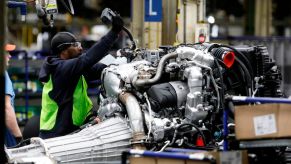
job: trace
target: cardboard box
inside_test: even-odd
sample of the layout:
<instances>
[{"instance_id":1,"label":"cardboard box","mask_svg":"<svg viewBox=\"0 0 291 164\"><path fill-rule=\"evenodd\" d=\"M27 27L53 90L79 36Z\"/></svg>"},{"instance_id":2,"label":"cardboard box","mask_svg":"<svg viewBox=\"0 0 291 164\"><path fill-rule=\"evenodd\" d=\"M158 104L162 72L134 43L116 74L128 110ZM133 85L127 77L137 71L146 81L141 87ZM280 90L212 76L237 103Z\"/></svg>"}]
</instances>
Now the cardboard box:
<instances>
[{"instance_id":1,"label":"cardboard box","mask_svg":"<svg viewBox=\"0 0 291 164\"><path fill-rule=\"evenodd\" d=\"M263 104L259 105L248 106L250 105L236 106L235 109L235 134L237 139L240 140L266 139L281 138L291 138L291 104Z\"/></svg>"}]
</instances>

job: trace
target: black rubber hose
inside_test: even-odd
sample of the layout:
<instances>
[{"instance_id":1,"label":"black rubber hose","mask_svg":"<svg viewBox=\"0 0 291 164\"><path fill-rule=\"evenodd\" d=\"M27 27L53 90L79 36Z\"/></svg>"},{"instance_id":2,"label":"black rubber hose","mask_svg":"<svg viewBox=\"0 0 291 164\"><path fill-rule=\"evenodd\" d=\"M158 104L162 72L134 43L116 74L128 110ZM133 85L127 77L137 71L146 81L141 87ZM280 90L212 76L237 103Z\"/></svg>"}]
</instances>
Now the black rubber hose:
<instances>
[{"instance_id":1,"label":"black rubber hose","mask_svg":"<svg viewBox=\"0 0 291 164\"><path fill-rule=\"evenodd\" d=\"M223 110L224 108L225 97L224 94L224 85L223 78L222 74L220 70L220 66L218 62L218 59L215 59L214 62L218 69L219 69L218 73L219 71L219 76L221 84L221 90L220 94L221 100L221 106ZM219 112L218 110L217 113Z\"/></svg>"},{"instance_id":2,"label":"black rubber hose","mask_svg":"<svg viewBox=\"0 0 291 164\"><path fill-rule=\"evenodd\" d=\"M211 52L213 48L219 48L220 45L215 43L203 43L202 45L206 46L207 47L207 51L210 52Z\"/></svg>"},{"instance_id":3,"label":"black rubber hose","mask_svg":"<svg viewBox=\"0 0 291 164\"><path fill-rule=\"evenodd\" d=\"M246 58L244 54L243 54L239 51L238 51L234 48L230 46L226 45L220 45L221 47L225 47L230 49L234 51L236 55L237 53L239 56L239 58L243 59L243 63L244 61L247 65L247 66L249 69L251 73L252 74L250 74L252 78L253 76L253 69L251 64L247 58Z\"/></svg>"},{"instance_id":4,"label":"black rubber hose","mask_svg":"<svg viewBox=\"0 0 291 164\"><path fill-rule=\"evenodd\" d=\"M124 28L124 25L122 29L126 32L129 37L130 41L131 39L132 44L130 49L133 50L137 49L136 48L136 43L135 43L132 35L129 30L125 27Z\"/></svg>"},{"instance_id":5,"label":"black rubber hose","mask_svg":"<svg viewBox=\"0 0 291 164\"><path fill-rule=\"evenodd\" d=\"M240 70L242 76L244 71L245 73L246 71L245 75L246 73L246 77L248 73L246 72L250 72L246 69L246 66L244 70L243 68L244 66L244 64L237 58L238 59L234 59L240 64L238 65L242 65ZM216 67L221 66L224 67L222 68L228 69L221 60L217 59L215 59L215 64L218 66ZM224 85L223 84L224 84L221 72L219 70L220 78L222 79L222 89ZM225 93L224 89L222 92L223 92L221 96L222 98L222 102L224 102L224 91ZM251 80L250 83L251 84L248 84L250 88L251 87L253 90L253 84ZM249 92L247 87L246 89L246 93L248 93ZM249 78L250 76L248 76L247 80L250 80L250 78ZM242 68L243 70L243 73L241 70ZM221 107L224 108L224 105ZM220 63L221 65L218 64ZM245 82L247 83L249 82Z\"/></svg>"},{"instance_id":6,"label":"black rubber hose","mask_svg":"<svg viewBox=\"0 0 291 164\"><path fill-rule=\"evenodd\" d=\"M219 63L218 64L220 63L220 67L221 66L225 69L229 69L224 65L223 61L219 60L221 59L217 59L215 60ZM244 76L244 71L243 73L242 67L240 67L239 70L242 76L243 74ZM248 88L246 88L246 93L248 93ZM245 79L247 78L244 78L244 82L247 83ZM221 85L224 86L224 85L225 84ZM224 97L224 92L223 95ZM221 95L221 97L222 97L222 96Z\"/></svg>"},{"instance_id":7,"label":"black rubber hose","mask_svg":"<svg viewBox=\"0 0 291 164\"><path fill-rule=\"evenodd\" d=\"M244 83L246 87L245 88L244 86L245 90L246 95L250 95L249 91L248 88L249 90L248 85L249 85L247 81L247 78L242 68L243 67L240 67L238 68L240 73L241 73L242 76L244 76L243 81L244 79ZM239 77L238 78L240 81Z\"/></svg>"},{"instance_id":8,"label":"black rubber hose","mask_svg":"<svg viewBox=\"0 0 291 164\"><path fill-rule=\"evenodd\" d=\"M236 57L235 58L235 59L239 64L241 68L242 68L245 73L245 74L247 77L247 82L248 80L247 85L248 87L252 89L250 90L253 90L252 77L250 74L250 73L242 61ZM251 94L250 92L248 96L251 96Z\"/></svg>"},{"instance_id":9,"label":"black rubber hose","mask_svg":"<svg viewBox=\"0 0 291 164\"><path fill-rule=\"evenodd\" d=\"M189 125L187 126L192 126L193 127L200 133L204 143L206 146L206 139L204 135L200 129L195 125L191 123L182 123L184 124L180 124L175 130L174 135L172 141L169 145L173 145L175 141L178 131L178 129L179 129L184 126Z\"/></svg>"},{"instance_id":10,"label":"black rubber hose","mask_svg":"<svg viewBox=\"0 0 291 164\"><path fill-rule=\"evenodd\" d=\"M242 80L243 84L245 84L246 87L247 85L246 76L242 68L242 67L237 66L239 67L237 68L240 74L238 74L234 71L232 71L232 73L235 77L237 79L240 81L240 79L241 81L240 76L243 76ZM247 96L248 94L248 87L243 88L245 89L245 92Z\"/></svg>"}]
</instances>

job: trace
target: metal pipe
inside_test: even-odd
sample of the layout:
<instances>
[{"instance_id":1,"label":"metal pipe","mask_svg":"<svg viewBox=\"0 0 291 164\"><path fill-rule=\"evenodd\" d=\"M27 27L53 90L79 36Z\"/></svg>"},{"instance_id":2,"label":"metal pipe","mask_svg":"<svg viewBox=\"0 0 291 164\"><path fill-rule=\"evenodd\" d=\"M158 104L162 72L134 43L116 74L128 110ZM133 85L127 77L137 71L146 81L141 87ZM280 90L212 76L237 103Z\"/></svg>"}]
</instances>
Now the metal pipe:
<instances>
[{"instance_id":1,"label":"metal pipe","mask_svg":"<svg viewBox=\"0 0 291 164\"><path fill-rule=\"evenodd\" d=\"M171 152L186 153L196 153L199 152L197 153L206 152L206 150L202 150L190 149L176 148L166 148L165 151L167 152Z\"/></svg>"},{"instance_id":2,"label":"metal pipe","mask_svg":"<svg viewBox=\"0 0 291 164\"><path fill-rule=\"evenodd\" d=\"M285 98L281 98L265 97L254 97L238 96L231 96L228 98L235 102L239 102L254 103L258 102L265 103L282 103L291 104L291 99Z\"/></svg>"},{"instance_id":3,"label":"metal pipe","mask_svg":"<svg viewBox=\"0 0 291 164\"><path fill-rule=\"evenodd\" d=\"M151 79L138 79L134 81L133 80L133 85L138 87L151 84L155 83L161 78L162 74L163 68L167 60L168 61L170 59L174 58L178 56L178 54L174 52L175 53L170 53L162 57L157 68L157 71L155 76Z\"/></svg>"},{"instance_id":4,"label":"metal pipe","mask_svg":"<svg viewBox=\"0 0 291 164\"><path fill-rule=\"evenodd\" d=\"M217 95L217 103L218 101L217 105L217 109L216 112L219 112L220 104L220 98L219 89L218 91L219 87L217 85L216 81L215 81L212 68L198 63L199 62L194 61L190 61L187 63L192 64L196 64L194 65L198 66L202 68L206 68L205 69L209 70L211 79Z\"/></svg>"},{"instance_id":5,"label":"metal pipe","mask_svg":"<svg viewBox=\"0 0 291 164\"><path fill-rule=\"evenodd\" d=\"M167 158L179 160L185 160L198 161L202 162L206 161L212 164L217 162L216 161L215 159L212 155L200 154L199 153L199 158L197 155L197 157L190 154L186 154L167 152L162 152L146 151L131 149L131 150L123 152L122 157L122 164L128 163L126 162L126 158L130 155L135 155L147 157L153 157L158 159L159 158Z\"/></svg>"},{"instance_id":6,"label":"metal pipe","mask_svg":"<svg viewBox=\"0 0 291 164\"><path fill-rule=\"evenodd\" d=\"M150 137L150 135L152 128L152 114L151 105L149 101L148 97L146 93L144 93L144 97L146 98L147 106L148 104L149 117L146 117L146 113L144 113L146 122L148 122L149 126L148 124L148 130L147 139L146 139L147 141Z\"/></svg>"},{"instance_id":7,"label":"metal pipe","mask_svg":"<svg viewBox=\"0 0 291 164\"><path fill-rule=\"evenodd\" d=\"M143 126L143 119L141 109L137 100L131 93L126 92L122 92L119 96L120 101L126 106L127 113L130 121L131 127L133 131L133 141L139 141L145 138L145 134Z\"/></svg>"}]
</instances>

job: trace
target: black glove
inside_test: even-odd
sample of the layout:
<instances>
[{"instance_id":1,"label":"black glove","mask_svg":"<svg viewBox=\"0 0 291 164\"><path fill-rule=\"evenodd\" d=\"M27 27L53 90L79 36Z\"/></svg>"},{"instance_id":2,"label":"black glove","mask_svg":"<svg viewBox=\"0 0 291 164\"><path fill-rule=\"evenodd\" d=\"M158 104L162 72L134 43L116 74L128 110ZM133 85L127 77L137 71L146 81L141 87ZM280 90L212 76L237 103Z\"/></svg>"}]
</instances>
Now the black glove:
<instances>
[{"instance_id":1,"label":"black glove","mask_svg":"<svg viewBox=\"0 0 291 164\"><path fill-rule=\"evenodd\" d=\"M113 16L112 19L112 31L116 32L117 33L118 33L122 30L124 23L122 19L119 15L115 15L117 16Z\"/></svg>"},{"instance_id":2,"label":"black glove","mask_svg":"<svg viewBox=\"0 0 291 164\"><path fill-rule=\"evenodd\" d=\"M17 145L18 144L24 139L21 137L14 137L16 141Z\"/></svg>"}]
</instances>

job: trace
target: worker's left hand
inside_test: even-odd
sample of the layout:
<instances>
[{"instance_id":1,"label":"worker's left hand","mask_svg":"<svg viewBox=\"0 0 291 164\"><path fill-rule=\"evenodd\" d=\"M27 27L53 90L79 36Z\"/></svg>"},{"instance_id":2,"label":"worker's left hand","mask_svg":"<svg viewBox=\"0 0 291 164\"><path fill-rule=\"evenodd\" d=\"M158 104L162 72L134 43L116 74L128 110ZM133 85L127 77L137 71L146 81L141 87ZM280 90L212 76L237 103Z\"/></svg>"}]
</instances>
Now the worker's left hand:
<instances>
[{"instance_id":1,"label":"worker's left hand","mask_svg":"<svg viewBox=\"0 0 291 164\"><path fill-rule=\"evenodd\" d=\"M113 16L112 19L112 31L119 33L122 29L124 24L123 20L122 20L121 16L117 15L115 16Z\"/></svg>"},{"instance_id":2,"label":"worker's left hand","mask_svg":"<svg viewBox=\"0 0 291 164\"><path fill-rule=\"evenodd\" d=\"M21 136L17 137L14 137L16 141L17 145L18 144L22 141L23 141L23 137Z\"/></svg>"},{"instance_id":3,"label":"worker's left hand","mask_svg":"<svg viewBox=\"0 0 291 164\"><path fill-rule=\"evenodd\" d=\"M99 117L95 117L97 118L94 118L94 122L97 124L99 124L101 121Z\"/></svg>"}]
</instances>

